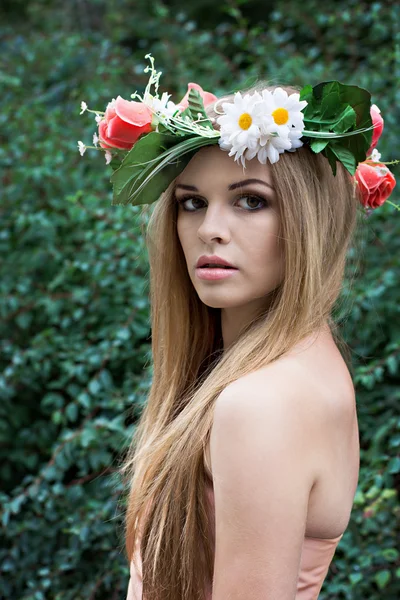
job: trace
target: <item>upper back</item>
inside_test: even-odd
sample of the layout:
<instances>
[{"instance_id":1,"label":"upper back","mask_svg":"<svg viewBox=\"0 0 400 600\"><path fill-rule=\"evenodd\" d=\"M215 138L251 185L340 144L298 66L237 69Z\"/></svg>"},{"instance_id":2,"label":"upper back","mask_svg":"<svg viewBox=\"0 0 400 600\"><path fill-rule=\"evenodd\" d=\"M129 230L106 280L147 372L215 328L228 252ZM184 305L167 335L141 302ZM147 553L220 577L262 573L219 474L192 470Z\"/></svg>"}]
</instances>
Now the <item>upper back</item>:
<instances>
[{"instance_id":1,"label":"upper back","mask_svg":"<svg viewBox=\"0 0 400 600\"><path fill-rule=\"evenodd\" d=\"M320 463L315 484L310 495L306 533L306 537L323 538L334 538L344 532L349 522L359 475L359 435L354 386L347 366L329 330L325 330L311 343L305 341L303 345L289 353L288 359L297 361L304 371L304 386L310 385L310 393L316 391L312 404L320 421L320 436L315 440L316 448L320 453Z\"/></svg>"},{"instance_id":2,"label":"upper back","mask_svg":"<svg viewBox=\"0 0 400 600\"><path fill-rule=\"evenodd\" d=\"M318 458L315 476L315 481L310 493L307 518L306 537L315 538L336 538L342 534L348 526L359 476L359 437L354 387L347 366L336 345L329 330L325 329L318 337L313 336L304 340L284 356L267 366L242 378L248 380L249 387L254 386L266 391L272 385L285 385L293 389L303 403L309 420L311 410L316 426L313 430L315 451ZM204 451L208 467L212 474L212 467L209 443Z\"/></svg>"}]
</instances>

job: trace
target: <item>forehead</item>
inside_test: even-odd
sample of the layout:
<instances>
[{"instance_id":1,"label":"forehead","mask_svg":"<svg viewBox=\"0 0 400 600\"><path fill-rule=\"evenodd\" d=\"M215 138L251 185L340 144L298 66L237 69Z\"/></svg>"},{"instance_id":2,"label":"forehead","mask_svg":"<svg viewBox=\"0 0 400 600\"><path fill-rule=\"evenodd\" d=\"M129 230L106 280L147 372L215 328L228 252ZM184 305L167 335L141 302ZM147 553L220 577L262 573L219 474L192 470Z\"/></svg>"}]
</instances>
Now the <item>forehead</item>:
<instances>
[{"instance_id":1,"label":"forehead","mask_svg":"<svg viewBox=\"0 0 400 600\"><path fill-rule=\"evenodd\" d=\"M253 178L260 179L273 186L272 174L268 164L261 164L257 158L245 162L245 168L242 164L235 161L233 156L229 156L228 152L220 149L218 145L205 147L199 150L189 162L185 168L176 179L176 183L196 186L204 188L211 185L214 187L219 184L223 187L227 187L230 183L246 179Z\"/></svg>"}]
</instances>

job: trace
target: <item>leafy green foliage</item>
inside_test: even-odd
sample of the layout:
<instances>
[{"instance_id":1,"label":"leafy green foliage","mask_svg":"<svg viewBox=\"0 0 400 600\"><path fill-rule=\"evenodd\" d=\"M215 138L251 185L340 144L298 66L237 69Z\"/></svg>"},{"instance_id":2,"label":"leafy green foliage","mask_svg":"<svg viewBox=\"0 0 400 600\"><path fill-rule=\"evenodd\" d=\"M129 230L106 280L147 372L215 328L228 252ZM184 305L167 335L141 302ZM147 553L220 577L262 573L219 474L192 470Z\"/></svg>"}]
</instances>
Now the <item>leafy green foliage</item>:
<instances>
[{"instance_id":1,"label":"leafy green foliage","mask_svg":"<svg viewBox=\"0 0 400 600\"><path fill-rule=\"evenodd\" d=\"M0 390L1 506L0 591L5 600L115 600L125 597L129 574L123 546L124 491L116 472L146 399L151 377L147 260L142 231L149 215L138 206L114 206L104 156L92 150L80 158L75 141L90 140L96 128L78 114L81 100L100 108L119 94L128 100L133 90L145 88L144 55L150 50L163 70L163 86L176 102L186 92L187 82L194 81L218 96L261 78L302 86L335 79L369 89L385 120L385 132L378 146L385 160L398 158L399 89L398 12L391 3L347 1L325 6L315 0L301 2L224 1L217 6L205 0L195 0L184 8L175 0L163 3L94 0L84 3L62 3L55 0L34 0L2 4L11 10L1 29L0 79L2 86L0 121L1 215L0 248L3 259L0 265ZM357 247L350 250L348 270L337 315L353 354L361 446L361 472L350 524L337 550L320 599L391 600L400 596L399 531L400 441L399 396L400 330L400 290L399 286L400 224L397 211L387 203L361 223ZM399 203L398 188L390 199Z\"/></svg>"},{"instance_id":2,"label":"leafy green foliage","mask_svg":"<svg viewBox=\"0 0 400 600\"><path fill-rule=\"evenodd\" d=\"M167 133L160 133L152 132L142 136L126 155L119 168L115 170L111 178L114 193L113 200L113 204L127 204L136 190L146 177L146 175L152 172L158 163L161 156L176 143L177 139L174 135ZM159 184L159 189L154 190L152 185L151 193L156 195L152 197L158 198L161 192L166 189L164 178ZM170 182L175 178L176 168L171 175ZM146 197L143 197L143 202L146 202Z\"/></svg>"},{"instance_id":3,"label":"leafy green foliage","mask_svg":"<svg viewBox=\"0 0 400 600\"><path fill-rule=\"evenodd\" d=\"M363 130L371 127L372 121L370 114L371 96L369 92L356 86L344 85L337 81L321 83L314 87L307 85L300 91L300 100L305 100L309 103L304 110L304 121L305 129L309 132L315 132L316 140L312 139L313 133L307 133L311 138L311 147L314 152L321 152L328 158L334 174L336 174L336 161L340 160L352 176L355 172L358 163L365 161L372 139L372 129L362 131L356 135L326 140L318 139L318 132L327 131L338 134L342 134L359 129Z\"/></svg>"},{"instance_id":4,"label":"leafy green foliage","mask_svg":"<svg viewBox=\"0 0 400 600\"><path fill-rule=\"evenodd\" d=\"M156 201L162 193L182 170L196 151L201 147L216 142L216 138L212 139L191 135L179 137L169 134L152 132L139 139L135 145L126 156L121 165L112 175L111 180L114 185L113 205L130 203L134 205L146 203L150 204Z\"/></svg>"}]
</instances>

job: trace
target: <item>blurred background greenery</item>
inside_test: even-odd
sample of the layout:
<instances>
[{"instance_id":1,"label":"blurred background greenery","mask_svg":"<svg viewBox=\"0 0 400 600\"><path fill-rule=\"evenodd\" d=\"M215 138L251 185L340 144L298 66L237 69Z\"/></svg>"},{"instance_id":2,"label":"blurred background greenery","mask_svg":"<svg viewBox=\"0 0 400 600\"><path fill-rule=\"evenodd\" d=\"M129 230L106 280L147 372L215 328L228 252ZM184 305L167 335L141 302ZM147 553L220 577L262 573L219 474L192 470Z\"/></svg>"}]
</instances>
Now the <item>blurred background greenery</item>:
<instances>
[{"instance_id":1,"label":"blurred background greenery","mask_svg":"<svg viewBox=\"0 0 400 600\"><path fill-rule=\"evenodd\" d=\"M1 506L0 597L9 600L123 600L129 578L123 538L124 496L117 469L144 403L151 380L151 367L147 259L142 233L146 218L137 207L111 206L111 185L103 154L89 149L83 159L78 153L77 140L90 144L96 125L92 114L79 115L81 100L100 111L118 94L128 99L133 90L143 91L147 81L145 54L151 51L162 74L160 89L170 91L177 102L185 93L190 80L219 95L253 82L255 78L300 85L334 79L368 88L385 119L385 132L378 147L385 161L399 158L400 84L400 16L396 2L244 0L192 0L188 2L153 0L2 0L0 11L0 179L1 183L0 274L0 440ZM374 213L360 220L359 248L352 248L337 319L352 350L361 440L361 471L351 521L332 562L320 599L396 600L400 595L399 523L400 453L400 282L400 214L387 203ZM398 204L400 185L390 199Z\"/></svg>"}]
</instances>

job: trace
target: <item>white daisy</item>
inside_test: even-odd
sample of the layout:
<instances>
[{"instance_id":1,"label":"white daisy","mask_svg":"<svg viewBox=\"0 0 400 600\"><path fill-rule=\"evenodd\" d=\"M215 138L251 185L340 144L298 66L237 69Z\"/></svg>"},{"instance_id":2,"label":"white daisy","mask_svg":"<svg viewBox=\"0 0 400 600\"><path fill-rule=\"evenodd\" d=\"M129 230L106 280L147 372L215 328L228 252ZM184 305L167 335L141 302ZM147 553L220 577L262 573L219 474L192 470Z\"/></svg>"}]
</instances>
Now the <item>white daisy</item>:
<instances>
[{"instance_id":1,"label":"white daisy","mask_svg":"<svg viewBox=\"0 0 400 600\"><path fill-rule=\"evenodd\" d=\"M304 144L300 141L304 127L304 115L301 110L307 105L307 101L299 101L300 93L295 93L288 95L286 91L279 87L272 92L268 90L262 90L262 97L263 115L260 127L261 134L260 139L260 148L257 154L258 159L264 164L267 158L271 163L275 163L279 159L279 155L286 150L293 151ZM253 157L254 153L249 152L247 158Z\"/></svg>"},{"instance_id":2,"label":"white daisy","mask_svg":"<svg viewBox=\"0 0 400 600\"><path fill-rule=\"evenodd\" d=\"M254 150L248 149L246 152L245 157L250 160L257 155L258 160L263 164L266 164L267 157L271 164L277 162L281 153L292 148L292 143L290 139L282 135L278 136L262 135L259 141L259 147Z\"/></svg>"},{"instance_id":3,"label":"white daisy","mask_svg":"<svg viewBox=\"0 0 400 600\"><path fill-rule=\"evenodd\" d=\"M84 145L82 141L78 141L78 148L81 155L82 157L84 153L85 153L86 149L85 143Z\"/></svg>"},{"instance_id":4,"label":"white daisy","mask_svg":"<svg viewBox=\"0 0 400 600\"><path fill-rule=\"evenodd\" d=\"M240 92L236 92L233 103L229 102L222 103L222 108L226 114L216 119L220 127L220 132L219 145L224 150L229 150L229 156L234 156L235 161L241 160L243 167L245 163L245 158L244 154L246 150L250 150L254 151L259 148L260 128L262 114L260 105L261 97L256 91L253 95L246 94L243 98Z\"/></svg>"},{"instance_id":5,"label":"white daisy","mask_svg":"<svg viewBox=\"0 0 400 600\"><path fill-rule=\"evenodd\" d=\"M257 92L251 95L246 95L243 99L239 91L235 95L234 102L221 104L225 114L216 120L221 127L219 144L222 149L230 151L229 156L235 155L235 160L240 159L244 166L245 159L250 160L256 156L264 165L268 159L273 164L279 159L279 155L286 150L293 151L304 144L299 140L303 136L304 125L302 109L307 105L307 101L299 101L300 93L289 94L279 86L272 92L268 90L263 90L261 95Z\"/></svg>"},{"instance_id":6,"label":"white daisy","mask_svg":"<svg viewBox=\"0 0 400 600\"><path fill-rule=\"evenodd\" d=\"M266 117L268 117L265 123L266 128L271 125L271 121L276 130L280 135L292 129L303 131L304 127L303 121L304 117L302 110L308 104L307 101L299 101L300 93L294 93L290 95L279 86L272 92L268 90L263 90L262 95Z\"/></svg>"}]
</instances>

